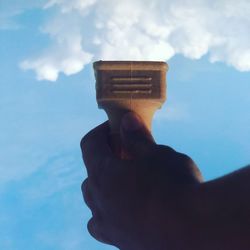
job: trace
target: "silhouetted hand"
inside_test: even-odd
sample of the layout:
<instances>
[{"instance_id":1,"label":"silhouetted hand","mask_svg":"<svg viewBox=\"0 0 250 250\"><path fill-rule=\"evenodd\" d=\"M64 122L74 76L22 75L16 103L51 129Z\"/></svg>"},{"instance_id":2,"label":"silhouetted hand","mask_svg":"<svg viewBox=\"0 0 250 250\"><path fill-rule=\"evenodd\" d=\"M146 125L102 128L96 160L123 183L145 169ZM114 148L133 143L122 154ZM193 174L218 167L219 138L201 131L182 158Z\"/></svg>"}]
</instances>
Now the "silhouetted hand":
<instances>
[{"instance_id":1,"label":"silhouetted hand","mask_svg":"<svg viewBox=\"0 0 250 250\"><path fill-rule=\"evenodd\" d=\"M130 156L130 160L122 160L115 156L109 146L109 127L107 122L92 130L82 139L81 144L85 165L87 169L88 177L82 184L82 190L85 202L91 210L93 215L88 224L88 229L91 235L99 241L114 245L123 250L146 250L183 249L182 241L188 240L185 235L189 229L189 214L186 207L193 191L201 181L200 172L192 160L187 156L177 152L170 147L157 145L154 141L150 133L144 126L139 117L132 113L128 113L123 117L121 129L121 139L123 148Z\"/></svg>"}]
</instances>

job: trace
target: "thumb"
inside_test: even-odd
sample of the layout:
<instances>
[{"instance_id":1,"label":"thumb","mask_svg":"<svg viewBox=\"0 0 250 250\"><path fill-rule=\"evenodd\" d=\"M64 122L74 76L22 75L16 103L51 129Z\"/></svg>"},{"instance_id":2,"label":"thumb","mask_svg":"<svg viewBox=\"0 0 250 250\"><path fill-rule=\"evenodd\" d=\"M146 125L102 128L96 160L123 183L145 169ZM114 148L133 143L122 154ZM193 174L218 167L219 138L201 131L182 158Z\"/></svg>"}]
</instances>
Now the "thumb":
<instances>
[{"instance_id":1,"label":"thumb","mask_svg":"<svg viewBox=\"0 0 250 250\"><path fill-rule=\"evenodd\" d=\"M133 158L141 157L150 152L155 145L155 142L149 130L148 130L140 116L133 112L127 112L123 117L121 123L121 139L122 145L125 151Z\"/></svg>"}]
</instances>

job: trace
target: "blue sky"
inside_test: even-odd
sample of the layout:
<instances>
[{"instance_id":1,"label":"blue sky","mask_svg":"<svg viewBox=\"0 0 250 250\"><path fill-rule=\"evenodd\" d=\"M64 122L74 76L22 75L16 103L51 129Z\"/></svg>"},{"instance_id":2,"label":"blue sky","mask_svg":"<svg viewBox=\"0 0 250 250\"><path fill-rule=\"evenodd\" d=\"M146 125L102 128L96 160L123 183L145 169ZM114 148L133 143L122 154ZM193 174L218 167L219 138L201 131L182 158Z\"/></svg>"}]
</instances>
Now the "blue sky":
<instances>
[{"instance_id":1,"label":"blue sky","mask_svg":"<svg viewBox=\"0 0 250 250\"><path fill-rule=\"evenodd\" d=\"M137 23L125 23L116 16L121 12L128 20L129 4L114 7L110 21L108 14L101 16L99 12L105 0L100 1L100 6L94 1L71 1L71 5L64 1L26 1L4 1L0 2L0 71L1 75L0 88L0 205L0 249L11 250L27 249L80 250L115 249L97 242L87 234L86 224L91 215L88 209L83 203L80 186L86 174L81 158L79 143L82 136L92 128L105 120L106 116L102 110L98 110L95 98L95 84L92 66L93 60L106 59L138 59L167 60L170 68L167 75L168 83L168 101L156 114L153 124L153 133L157 142L169 145L180 151L190 155L199 166L206 180L212 179L249 164L250 160L250 117L249 113L250 101L250 77L248 56L250 40L245 34L245 28L249 22L247 1L241 1L232 19L231 30L223 27L234 6L223 1L219 1L227 13L222 12L222 17L216 19L223 32L205 24L206 19L202 20L203 26L191 29L182 23L182 16L188 12L211 14L206 1L197 7L199 11L188 6L181 7L177 4L172 6L174 15L178 28L170 28L174 25L165 20L152 18L143 32L124 42L122 52L118 45L125 36L129 37L137 31L132 25L140 30L144 29L137 17L141 17L140 1L135 1L131 20ZM156 17L161 1L157 0L152 8ZM121 29L119 37L114 36L117 26ZM209 38L221 34L215 41ZM168 38L168 29L174 34ZM166 6L166 12L170 14L170 9ZM198 37L207 38L201 41ZM74 23L74 28L69 28Z\"/></svg>"}]
</instances>

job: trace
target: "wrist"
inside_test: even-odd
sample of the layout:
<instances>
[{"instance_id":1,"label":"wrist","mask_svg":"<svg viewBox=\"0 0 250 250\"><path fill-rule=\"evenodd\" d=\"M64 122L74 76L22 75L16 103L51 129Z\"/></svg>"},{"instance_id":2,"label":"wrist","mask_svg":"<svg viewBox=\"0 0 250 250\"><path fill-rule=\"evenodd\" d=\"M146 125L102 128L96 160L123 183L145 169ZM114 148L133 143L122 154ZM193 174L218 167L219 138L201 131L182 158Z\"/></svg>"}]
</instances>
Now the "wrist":
<instances>
[{"instance_id":1,"label":"wrist","mask_svg":"<svg viewBox=\"0 0 250 250\"><path fill-rule=\"evenodd\" d=\"M146 214L153 216L151 223L147 220L147 225L141 226L136 235L140 237L134 237L137 239L132 244L136 250L161 250L165 249L174 250L198 250L202 249L205 250L204 245L204 236L206 233L208 223L210 215L210 210L203 205L206 198L204 197L206 193L203 184L199 184L190 186L175 194L173 198L174 201L171 206L168 200L159 210L154 208ZM150 219L144 215L144 219ZM151 204L155 204L153 201Z\"/></svg>"},{"instance_id":2,"label":"wrist","mask_svg":"<svg viewBox=\"0 0 250 250\"><path fill-rule=\"evenodd\" d=\"M177 192L173 198L174 202L172 203L171 208L169 202L164 206L165 210L163 211L159 211L159 214L163 214L162 221L159 221L158 232L155 238L156 239L154 246L152 247L148 245L142 249L153 250L151 249L158 250L166 249L173 250L199 250L201 249L206 250L204 244L205 236L207 232L208 224L211 213L210 209L204 205L204 201L207 201L206 197L206 192L205 187L203 183L197 183L197 184L188 186Z\"/></svg>"},{"instance_id":3,"label":"wrist","mask_svg":"<svg viewBox=\"0 0 250 250\"><path fill-rule=\"evenodd\" d=\"M196 250L225 249L229 250L240 249L250 249L245 247L244 236L245 232L249 232L250 225L246 226L246 222L240 219L242 215L238 213L240 210L244 213L243 209L238 209L238 204L229 202L230 198L230 195L226 193L222 186L218 185L217 181L202 183L190 189L186 198L185 203L187 206L186 213L182 220L186 221L182 223L185 227L182 232L187 233L184 238L183 242L186 246L179 249L192 250ZM243 219L247 217L243 215Z\"/></svg>"},{"instance_id":4,"label":"wrist","mask_svg":"<svg viewBox=\"0 0 250 250\"><path fill-rule=\"evenodd\" d=\"M205 183L196 183L198 184L186 187L181 196L182 197L178 211L178 217L179 219L177 225L176 237L175 240L180 242L177 247L172 249L191 250L201 250L212 249L208 247L209 243L207 238L208 230L212 229L210 225L212 215L211 204L208 198L208 195Z\"/></svg>"}]
</instances>

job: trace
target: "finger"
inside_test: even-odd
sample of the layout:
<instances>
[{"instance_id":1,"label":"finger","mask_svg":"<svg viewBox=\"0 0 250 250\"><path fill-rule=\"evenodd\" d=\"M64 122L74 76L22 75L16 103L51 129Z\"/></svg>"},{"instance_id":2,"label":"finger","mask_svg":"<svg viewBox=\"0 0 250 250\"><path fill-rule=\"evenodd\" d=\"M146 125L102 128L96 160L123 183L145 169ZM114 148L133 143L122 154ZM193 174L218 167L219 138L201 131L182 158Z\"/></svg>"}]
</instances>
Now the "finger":
<instances>
[{"instance_id":1,"label":"finger","mask_svg":"<svg viewBox=\"0 0 250 250\"><path fill-rule=\"evenodd\" d=\"M132 112L129 112L123 116L121 126L121 136L122 144L124 148L129 155L133 157L138 157L143 156L152 150L152 148L156 145L154 140L150 132L145 125L140 117L136 114Z\"/></svg>"},{"instance_id":2,"label":"finger","mask_svg":"<svg viewBox=\"0 0 250 250\"><path fill-rule=\"evenodd\" d=\"M151 160L155 163L151 167L152 173L150 176L152 177L153 173L156 173L165 179L165 183L178 185L180 187L187 184L193 184L202 181L202 177L200 172L198 168L192 159L188 156L184 154L177 152L170 147L162 145L157 145L154 150L153 157ZM157 166L157 172L155 172L155 166Z\"/></svg>"},{"instance_id":3,"label":"finger","mask_svg":"<svg viewBox=\"0 0 250 250\"><path fill-rule=\"evenodd\" d=\"M181 173L185 178L185 182L196 183L197 181L199 182L203 182L203 177L201 172L195 162L187 155L180 153L179 154L179 160L181 163L186 165L185 172L181 171L183 172L179 173L179 176L181 176ZM184 181L181 182L184 183Z\"/></svg>"},{"instance_id":4,"label":"finger","mask_svg":"<svg viewBox=\"0 0 250 250\"><path fill-rule=\"evenodd\" d=\"M112 244L112 241L106 236L105 235L105 231L102 225L100 219L99 219L92 217L89 221L87 225L88 232L89 232L91 236L100 242L107 244Z\"/></svg>"},{"instance_id":5,"label":"finger","mask_svg":"<svg viewBox=\"0 0 250 250\"><path fill-rule=\"evenodd\" d=\"M105 122L89 132L89 133L85 135L81 141L81 146L83 158L87 171L89 175L93 174L97 171L100 164L107 161L113 158L113 155L108 143L109 129L108 122Z\"/></svg>"},{"instance_id":6,"label":"finger","mask_svg":"<svg viewBox=\"0 0 250 250\"><path fill-rule=\"evenodd\" d=\"M82 192L83 196L83 198L86 204L91 210L95 210L96 209L95 207L97 206L95 206L93 198L90 191L88 178L84 180L81 187Z\"/></svg>"}]
</instances>

